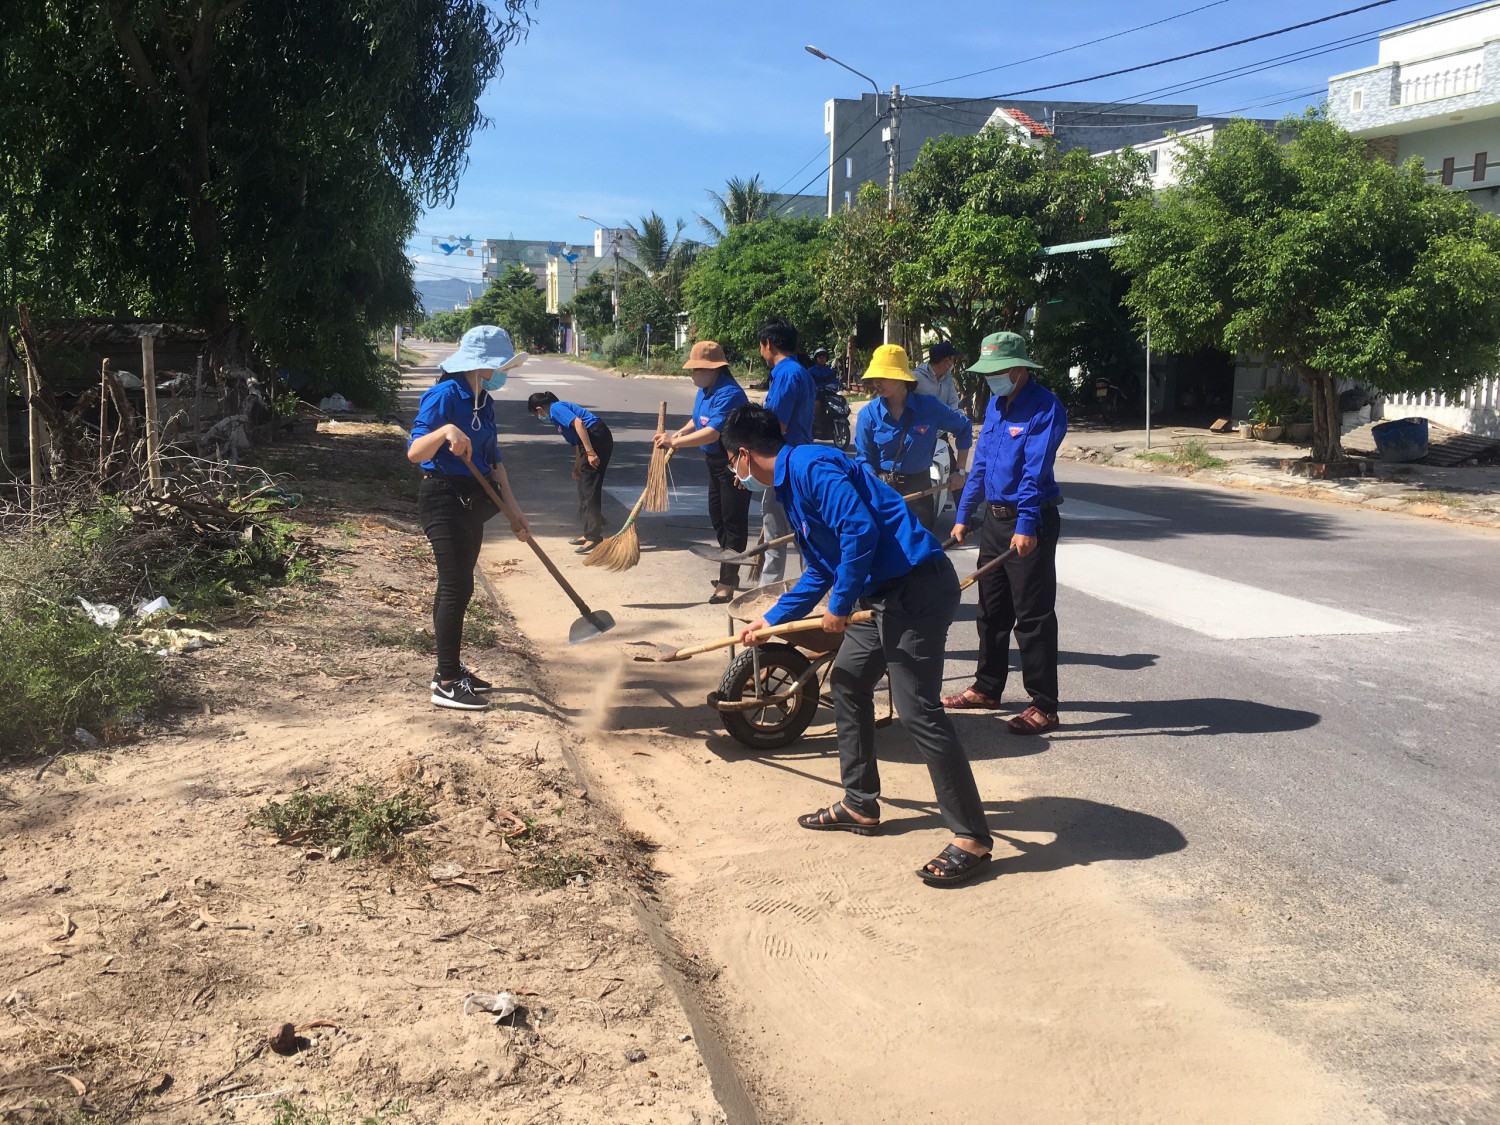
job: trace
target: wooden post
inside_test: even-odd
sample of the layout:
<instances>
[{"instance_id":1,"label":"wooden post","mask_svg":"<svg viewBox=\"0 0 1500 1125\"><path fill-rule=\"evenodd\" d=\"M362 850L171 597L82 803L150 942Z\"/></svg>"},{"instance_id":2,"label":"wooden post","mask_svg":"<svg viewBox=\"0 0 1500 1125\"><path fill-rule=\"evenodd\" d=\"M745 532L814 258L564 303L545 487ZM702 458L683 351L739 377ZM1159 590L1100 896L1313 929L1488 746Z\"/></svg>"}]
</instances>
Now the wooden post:
<instances>
[{"instance_id":1,"label":"wooden post","mask_svg":"<svg viewBox=\"0 0 1500 1125\"><path fill-rule=\"evenodd\" d=\"M108 378L110 366L110 360L106 358L102 360L101 371L98 441L99 454L98 469L100 484L102 488L105 477L106 465L106 427L108 395Z\"/></svg>"},{"instance_id":2,"label":"wooden post","mask_svg":"<svg viewBox=\"0 0 1500 1125\"><path fill-rule=\"evenodd\" d=\"M4 337L0 335L0 468L8 472L11 449L10 443L8 406L11 366L9 357L10 351L8 344Z\"/></svg>"},{"instance_id":3,"label":"wooden post","mask_svg":"<svg viewBox=\"0 0 1500 1125\"><path fill-rule=\"evenodd\" d=\"M37 507L37 501L42 481L43 422L36 406L36 399L41 391L33 355L28 347L26 379L27 395L29 463L31 495L31 509L34 517Z\"/></svg>"},{"instance_id":4,"label":"wooden post","mask_svg":"<svg viewBox=\"0 0 1500 1125\"><path fill-rule=\"evenodd\" d=\"M193 427L195 440L201 437L202 428L202 389L204 360L201 354L197 357L194 378Z\"/></svg>"},{"instance_id":5,"label":"wooden post","mask_svg":"<svg viewBox=\"0 0 1500 1125\"><path fill-rule=\"evenodd\" d=\"M150 491L154 496L162 492L162 475L160 461L160 420L156 392L154 348L154 335L143 335L141 339L142 349L142 372L146 417L146 453Z\"/></svg>"},{"instance_id":6,"label":"wooden post","mask_svg":"<svg viewBox=\"0 0 1500 1125\"><path fill-rule=\"evenodd\" d=\"M399 324L394 328L393 359L399 366L400 360L400 353L402 334L402 329Z\"/></svg>"}]
</instances>

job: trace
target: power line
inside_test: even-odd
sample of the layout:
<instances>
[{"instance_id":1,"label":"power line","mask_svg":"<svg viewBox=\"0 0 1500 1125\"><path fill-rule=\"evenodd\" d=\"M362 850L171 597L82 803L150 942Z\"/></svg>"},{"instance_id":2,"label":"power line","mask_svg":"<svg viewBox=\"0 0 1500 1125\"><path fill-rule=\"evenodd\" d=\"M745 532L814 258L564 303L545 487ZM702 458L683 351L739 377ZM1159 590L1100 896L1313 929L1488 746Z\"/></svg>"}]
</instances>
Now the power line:
<instances>
[{"instance_id":1,"label":"power line","mask_svg":"<svg viewBox=\"0 0 1500 1125\"><path fill-rule=\"evenodd\" d=\"M838 161L842 159L881 122L884 116L879 114L869 127L839 153L834 158L830 165L836 165ZM800 195L806 188L811 186L823 172L819 171L792 195ZM778 210L778 214L786 208L791 206L794 201L790 200Z\"/></svg>"},{"instance_id":2,"label":"power line","mask_svg":"<svg viewBox=\"0 0 1500 1125\"><path fill-rule=\"evenodd\" d=\"M1321 17L1235 40L1153 61L1077 79L995 94L988 99L962 99L962 101L985 100L999 100L1074 86L1141 71L1214 53L1311 27L1394 3L1397 0L1370 0L1370 2Z\"/></svg>"},{"instance_id":3,"label":"power line","mask_svg":"<svg viewBox=\"0 0 1500 1125\"><path fill-rule=\"evenodd\" d=\"M948 78L913 85L907 88L912 90L950 83L1008 68L1023 65L1122 37L1180 19L1223 4L1229 0L1214 0L1209 3L1122 31L1027 58L1013 61Z\"/></svg>"},{"instance_id":4,"label":"power line","mask_svg":"<svg viewBox=\"0 0 1500 1125\"><path fill-rule=\"evenodd\" d=\"M820 158L824 154L825 146L820 145L820 147L809 160L805 161L799 168L786 178L781 185L769 193L771 196L779 195L783 187L806 169L807 166Z\"/></svg>"}]
</instances>

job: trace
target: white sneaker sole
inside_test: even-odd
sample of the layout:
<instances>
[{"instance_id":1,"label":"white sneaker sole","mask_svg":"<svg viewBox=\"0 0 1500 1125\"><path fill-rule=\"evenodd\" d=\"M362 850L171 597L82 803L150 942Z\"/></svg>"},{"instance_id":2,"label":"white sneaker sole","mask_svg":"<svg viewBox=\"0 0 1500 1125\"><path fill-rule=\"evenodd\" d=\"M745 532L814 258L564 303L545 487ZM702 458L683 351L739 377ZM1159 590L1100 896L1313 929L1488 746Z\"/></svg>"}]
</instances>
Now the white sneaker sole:
<instances>
[{"instance_id":1,"label":"white sneaker sole","mask_svg":"<svg viewBox=\"0 0 1500 1125\"><path fill-rule=\"evenodd\" d=\"M463 702L434 692L430 697L430 702L434 705L450 709L456 709L470 711L480 711L488 709L488 704L483 703L473 704Z\"/></svg>"}]
</instances>

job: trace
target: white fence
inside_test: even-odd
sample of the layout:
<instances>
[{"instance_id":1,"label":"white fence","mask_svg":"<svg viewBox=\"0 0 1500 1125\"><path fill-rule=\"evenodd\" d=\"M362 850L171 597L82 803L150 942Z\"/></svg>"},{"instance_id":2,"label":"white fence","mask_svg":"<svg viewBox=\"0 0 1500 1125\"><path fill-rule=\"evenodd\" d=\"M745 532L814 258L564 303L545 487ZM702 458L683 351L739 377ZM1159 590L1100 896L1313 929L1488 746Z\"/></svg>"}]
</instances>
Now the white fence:
<instances>
[{"instance_id":1,"label":"white fence","mask_svg":"<svg viewBox=\"0 0 1500 1125\"><path fill-rule=\"evenodd\" d=\"M1390 395L1383 398L1382 413L1385 418L1422 417L1454 429L1489 437L1500 438L1500 377L1492 377L1480 381L1456 396L1448 396L1432 392Z\"/></svg>"},{"instance_id":2,"label":"white fence","mask_svg":"<svg viewBox=\"0 0 1500 1125\"><path fill-rule=\"evenodd\" d=\"M1483 48L1417 63L1402 65L1399 74L1400 104L1404 105L1476 92L1481 88Z\"/></svg>"}]
</instances>

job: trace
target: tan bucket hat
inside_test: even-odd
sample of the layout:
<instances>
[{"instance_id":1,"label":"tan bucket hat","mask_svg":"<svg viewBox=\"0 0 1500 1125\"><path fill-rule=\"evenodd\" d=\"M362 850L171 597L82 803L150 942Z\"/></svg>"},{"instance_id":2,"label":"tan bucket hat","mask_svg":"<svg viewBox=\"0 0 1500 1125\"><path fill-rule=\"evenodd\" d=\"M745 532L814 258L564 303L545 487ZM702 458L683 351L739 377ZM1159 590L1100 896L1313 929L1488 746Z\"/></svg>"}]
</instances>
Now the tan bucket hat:
<instances>
[{"instance_id":1,"label":"tan bucket hat","mask_svg":"<svg viewBox=\"0 0 1500 1125\"><path fill-rule=\"evenodd\" d=\"M693 345L688 359L683 366L687 370L704 369L714 369L728 365L728 360L721 345L713 341L700 341Z\"/></svg>"}]
</instances>

